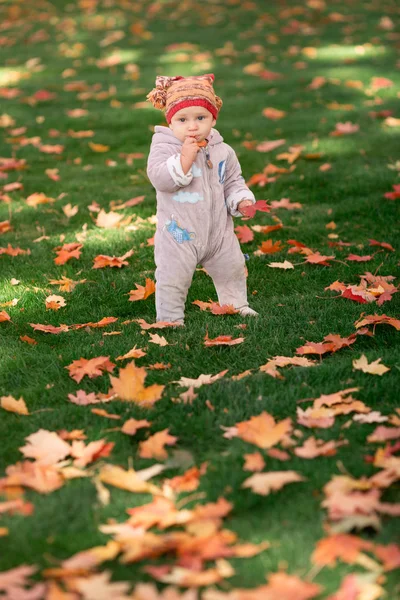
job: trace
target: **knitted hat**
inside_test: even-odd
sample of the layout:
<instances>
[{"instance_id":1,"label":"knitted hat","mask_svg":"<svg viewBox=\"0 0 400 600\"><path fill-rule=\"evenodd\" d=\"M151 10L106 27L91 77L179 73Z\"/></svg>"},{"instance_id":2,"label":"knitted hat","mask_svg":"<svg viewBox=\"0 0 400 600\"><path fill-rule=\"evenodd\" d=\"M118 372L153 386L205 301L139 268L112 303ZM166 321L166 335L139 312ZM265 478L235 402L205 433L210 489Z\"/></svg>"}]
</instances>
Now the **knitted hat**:
<instances>
[{"instance_id":1,"label":"knitted hat","mask_svg":"<svg viewBox=\"0 0 400 600\"><path fill-rule=\"evenodd\" d=\"M179 110L192 106L201 106L207 109L213 116L215 120L222 105L222 99L216 95L213 88L214 74L206 74L201 76L182 77L182 76L169 77L165 76L158 76L156 79L156 86L147 96L147 100L151 102L154 107L165 111L165 116L168 123L170 123L173 116Z\"/></svg>"}]
</instances>

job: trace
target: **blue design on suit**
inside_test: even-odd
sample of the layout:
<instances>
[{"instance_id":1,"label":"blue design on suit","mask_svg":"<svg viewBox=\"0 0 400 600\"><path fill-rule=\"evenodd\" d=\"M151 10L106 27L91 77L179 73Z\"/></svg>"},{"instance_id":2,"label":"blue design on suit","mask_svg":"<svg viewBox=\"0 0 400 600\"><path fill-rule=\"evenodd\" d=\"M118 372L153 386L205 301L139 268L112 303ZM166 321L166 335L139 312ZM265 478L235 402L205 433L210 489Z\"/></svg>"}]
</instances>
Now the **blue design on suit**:
<instances>
[{"instance_id":1,"label":"blue design on suit","mask_svg":"<svg viewBox=\"0 0 400 600\"><path fill-rule=\"evenodd\" d=\"M225 181L226 175L226 160L222 160L218 165L218 173L219 181L222 185Z\"/></svg>"},{"instance_id":2,"label":"blue design on suit","mask_svg":"<svg viewBox=\"0 0 400 600\"><path fill-rule=\"evenodd\" d=\"M195 237L195 232L190 232L186 229L180 227L176 220L171 217L171 220L166 221L165 226L167 230L174 238L179 244L181 244L186 241L192 241Z\"/></svg>"}]
</instances>

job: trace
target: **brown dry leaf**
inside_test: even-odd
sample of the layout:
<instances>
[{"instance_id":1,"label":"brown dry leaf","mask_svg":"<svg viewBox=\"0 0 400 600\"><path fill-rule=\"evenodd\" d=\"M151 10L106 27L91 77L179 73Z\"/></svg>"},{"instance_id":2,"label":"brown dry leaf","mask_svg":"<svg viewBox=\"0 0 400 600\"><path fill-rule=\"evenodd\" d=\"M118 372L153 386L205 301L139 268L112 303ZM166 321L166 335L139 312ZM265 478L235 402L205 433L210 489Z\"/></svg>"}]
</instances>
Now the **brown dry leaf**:
<instances>
[{"instance_id":1,"label":"brown dry leaf","mask_svg":"<svg viewBox=\"0 0 400 600\"><path fill-rule=\"evenodd\" d=\"M138 429L151 426L151 422L150 422L146 420L137 420L133 418L126 420L121 429L121 432L131 436L135 435Z\"/></svg>"},{"instance_id":2,"label":"brown dry leaf","mask_svg":"<svg viewBox=\"0 0 400 600\"><path fill-rule=\"evenodd\" d=\"M258 452L251 454L243 454L246 461L243 467L243 470L248 471L257 472L262 471L265 466L265 462L263 456Z\"/></svg>"},{"instance_id":3,"label":"brown dry leaf","mask_svg":"<svg viewBox=\"0 0 400 600\"><path fill-rule=\"evenodd\" d=\"M277 424L271 415L264 411L260 415L251 417L250 420L237 423L236 425L238 437L263 449L270 448L280 442L285 436L289 434L292 428L291 418L286 418Z\"/></svg>"},{"instance_id":4,"label":"brown dry leaf","mask_svg":"<svg viewBox=\"0 0 400 600\"><path fill-rule=\"evenodd\" d=\"M370 363L369 364L367 358L364 354L358 359L354 359L352 363L353 369L362 371L366 373L377 375L382 375L391 369L387 367L381 363L381 358L378 359Z\"/></svg>"},{"instance_id":5,"label":"brown dry leaf","mask_svg":"<svg viewBox=\"0 0 400 600\"><path fill-rule=\"evenodd\" d=\"M145 406L151 406L160 399L165 386L163 385L154 384L148 387L143 386L147 374L144 367L136 367L133 361L124 368L121 368L119 372L119 378L110 376L111 383L114 391L120 400L131 402L136 402Z\"/></svg>"},{"instance_id":6,"label":"brown dry leaf","mask_svg":"<svg viewBox=\"0 0 400 600\"><path fill-rule=\"evenodd\" d=\"M132 290L128 293L130 294L129 301L135 301L142 300L147 298L155 292L155 282L150 279L146 277L145 287L135 283L137 290Z\"/></svg>"},{"instance_id":7,"label":"brown dry leaf","mask_svg":"<svg viewBox=\"0 0 400 600\"><path fill-rule=\"evenodd\" d=\"M276 472L258 473L250 477L244 481L241 487L245 488L249 488L255 493L267 496L271 491L275 491L280 489L285 485L289 483L304 481L306 479L294 471L274 471Z\"/></svg>"},{"instance_id":8,"label":"brown dry leaf","mask_svg":"<svg viewBox=\"0 0 400 600\"><path fill-rule=\"evenodd\" d=\"M234 339L233 340L231 335L219 336L217 338L211 339L208 336L208 332L207 330L204 340L204 346L208 347L212 346L223 345L228 345L230 346L240 344L244 342L244 338L242 337Z\"/></svg>"},{"instance_id":9,"label":"brown dry leaf","mask_svg":"<svg viewBox=\"0 0 400 600\"><path fill-rule=\"evenodd\" d=\"M103 375L103 371L112 372L115 366L116 365L109 360L109 357L102 356L89 359L81 358L72 362L72 363L65 368L69 370L70 377L71 377L78 383L87 375L90 379Z\"/></svg>"},{"instance_id":10,"label":"brown dry leaf","mask_svg":"<svg viewBox=\"0 0 400 600\"><path fill-rule=\"evenodd\" d=\"M154 434L144 441L139 443L139 456L142 458L154 458L160 460L164 460L168 458L168 455L164 447L166 445L174 445L178 439L178 438L169 434L169 429L165 429Z\"/></svg>"},{"instance_id":11,"label":"brown dry leaf","mask_svg":"<svg viewBox=\"0 0 400 600\"><path fill-rule=\"evenodd\" d=\"M57 433L41 429L26 438L27 444L19 449L25 457L36 459L37 464L46 466L53 465L67 457L71 451L71 446L59 437Z\"/></svg>"},{"instance_id":12,"label":"brown dry leaf","mask_svg":"<svg viewBox=\"0 0 400 600\"><path fill-rule=\"evenodd\" d=\"M28 415L30 414L23 398L22 397L18 400L17 400L11 396L2 396L0 399L0 405L4 410L22 415Z\"/></svg>"},{"instance_id":13,"label":"brown dry leaf","mask_svg":"<svg viewBox=\"0 0 400 600\"><path fill-rule=\"evenodd\" d=\"M136 345L133 348L124 355L117 357L116 360L135 359L141 358L142 357L146 355L146 352L139 348L137 350Z\"/></svg>"}]
</instances>

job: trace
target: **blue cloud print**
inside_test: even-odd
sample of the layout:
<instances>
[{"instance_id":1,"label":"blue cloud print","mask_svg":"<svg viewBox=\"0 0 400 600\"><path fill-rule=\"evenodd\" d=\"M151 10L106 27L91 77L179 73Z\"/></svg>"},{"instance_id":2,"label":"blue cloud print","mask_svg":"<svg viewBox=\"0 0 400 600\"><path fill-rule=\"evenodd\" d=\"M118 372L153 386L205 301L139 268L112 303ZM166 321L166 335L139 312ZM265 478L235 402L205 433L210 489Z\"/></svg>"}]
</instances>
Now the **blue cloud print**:
<instances>
[{"instance_id":1,"label":"blue cloud print","mask_svg":"<svg viewBox=\"0 0 400 600\"><path fill-rule=\"evenodd\" d=\"M204 199L202 195L197 192L187 192L181 191L177 194L172 197L176 201L180 203L189 203L194 204Z\"/></svg>"}]
</instances>

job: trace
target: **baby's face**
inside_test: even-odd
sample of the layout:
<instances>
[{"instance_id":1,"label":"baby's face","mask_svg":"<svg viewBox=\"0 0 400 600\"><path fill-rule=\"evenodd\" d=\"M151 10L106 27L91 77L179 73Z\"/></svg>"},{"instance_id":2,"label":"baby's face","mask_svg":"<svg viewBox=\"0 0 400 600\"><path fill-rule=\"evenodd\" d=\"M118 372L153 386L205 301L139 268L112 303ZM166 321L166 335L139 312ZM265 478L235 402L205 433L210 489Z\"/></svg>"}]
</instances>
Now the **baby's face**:
<instances>
[{"instance_id":1,"label":"baby's face","mask_svg":"<svg viewBox=\"0 0 400 600\"><path fill-rule=\"evenodd\" d=\"M216 121L211 113L205 108L198 106L194 106L190 107L184 108L175 113L171 120L169 127L180 141L184 142L187 137L195 137L196 141L202 141L207 138L212 128L216 123Z\"/></svg>"}]
</instances>

